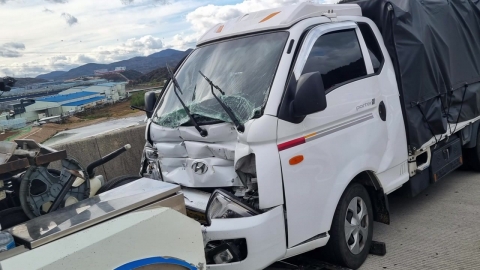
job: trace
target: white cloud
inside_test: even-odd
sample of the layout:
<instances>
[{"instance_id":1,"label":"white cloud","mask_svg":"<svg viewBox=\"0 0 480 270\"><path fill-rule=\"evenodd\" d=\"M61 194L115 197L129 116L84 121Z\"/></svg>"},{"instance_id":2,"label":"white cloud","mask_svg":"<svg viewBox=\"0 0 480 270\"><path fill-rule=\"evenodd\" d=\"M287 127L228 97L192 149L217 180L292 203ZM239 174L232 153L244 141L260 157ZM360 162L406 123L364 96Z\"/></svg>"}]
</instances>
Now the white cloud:
<instances>
[{"instance_id":1,"label":"white cloud","mask_svg":"<svg viewBox=\"0 0 480 270\"><path fill-rule=\"evenodd\" d=\"M191 48L195 47L198 36L197 34L189 34L179 33L181 34L176 34L169 42L165 44L167 48L168 47L171 48L184 49Z\"/></svg>"},{"instance_id":2,"label":"white cloud","mask_svg":"<svg viewBox=\"0 0 480 270\"><path fill-rule=\"evenodd\" d=\"M303 2L306 0L246 0L238 4L232 5L212 5L212 4L198 8L186 16L187 20L198 33L200 34L205 32L215 25L221 22L238 17L242 14L272 8Z\"/></svg>"},{"instance_id":3,"label":"white cloud","mask_svg":"<svg viewBox=\"0 0 480 270\"><path fill-rule=\"evenodd\" d=\"M137 56L147 56L160 50L164 48L164 45L160 38L151 35L147 35L139 38L129 38L126 42L116 46L100 46L93 50L93 52L89 54L89 58L90 57L101 63L108 63L123 60Z\"/></svg>"},{"instance_id":4,"label":"white cloud","mask_svg":"<svg viewBox=\"0 0 480 270\"><path fill-rule=\"evenodd\" d=\"M55 70L66 70L87 63L108 63L126 59L137 56L143 56L157 52L165 48L164 40L170 39L182 29L188 30L189 24L185 20L185 14L204 4L207 0L172 0L168 2L153 0L133 0L131 5L123 5L121 1L74 0L59 4L52 3L45 0L13 1L0 0L0 16L3 21L9 21L8 27L2 28L2 34L0 38L0 60L0 77L10 74L20 74L28 76L37 76L39 72L49 72ZM21 42L27 47L23 50L15 50L3 48L2 44L11 42ZM78 24L71 20L72 27L64 23L73 18L77 18ZM61 17L62 13L75 15L71 17ZM49 10L56 11L52 14Z\"/></svg>"},{"instance_id":5,"label":"white cloud","mask_svg":"<svg viewBox=\"0 0 480 270\"><path fill-rule=\"evenodd\" d=\"M168 45L177 48L183 48L192 47L193 41L195 41L208 30L217 24L240 16L246 13L253 12L265 9L273 8L305 2L308 0L244 0L244 1L236 4L224 5L216 5L210 4L198 8L186 15L186 19L190 24L194 34L178 34L174 36ZM325 0L329 2L333 0Z\"/></svg>"},{"instance_id":6,"label":"white cloud","mask_svg":"<svg viewBox=\"0 0 480 270\"><path fill-rule=\"evenodd\" d=\"M68 0L44 0L51 3L61 4L64 4L68 2Z\"/></svg>"},{"instance_id":7,"label":"white cloud","mask_svg":"<svg viewBox=\"0 0 480 270\"><path fill-rule=\"evenodd\" d=\"M92 63L96 61L96 59L90 56L88 56L84 54L81 54L77 55L74 61L74 63Z\"/></svg>"},{"instance_id":8,"label":"white cloud","mask_svg":"<svg viewBox=\"0 0 480 270\"><path fill-rule=\"evenodd\" d=\"M17 58L22 56L24 54L21 52L25 50L25 44L17 42L9 42L7 43L2 44L4 45L0 45L0 57L11 58Z\"/></svg>"},{"instance_id":9,"label":"white cloud","mask_svg":"<svg viewBox=\"0 0 480 270\"><path fill-rule=\"evenodd\" d=\"M126 40L125 47L136 48L155 49L159 49L163 48L163 44L160 38L156 38L150 35L148 35L138 39L134 38Z\"/></svg>"},{"instance_id":10,"label":"white cloud","mask_svg":"<svg viewBox=\"0 0 480 270\"><path fill-rule=\"evenodd\" d=\"M167 0L148 0L152 3L155 4L166 5L171 3L171 1ZM127 5L134 4L135 0L120 0L120 1L123 5ZM138 0L137 2L139 2Z\"/></svg>"},{"instance_id":11,"label":"white cloud","mask_svg":"<svg viewBox=\"0 0 480 270\"><path fill-rule=\"evenodd\" d=\"M65 20L68 25L71 26L77 23L78 23L78 19L72 15L64 12L64 13L61 14L61 15Z\"/></svg>"},{"instance_id":12,"label":"white cloud","mask_svg":"<svg viewBox=\"0 0 480 270\"><path fill-rule=\"evenodd\" d=\"M2 45L2 46L6 48L17 49L23 50L25 49L25 45L23 43L17 42L8 42L10 43L6 43Z\"/></svg>"},{"instance_id":13,"label":"white cloud","mask_svg":"<svg viewBox=\"0 0 480 270\"><path fill-rule=\"evenodd\" d=\"M40 73L56 70L66 70L87 63L108 63L138 56L145 56L167 48L185 49L194 47L197 38L213 25L235 17L243 13L300 2L301 0L219 0L214 1L202 0L113 0L109 1L87 0L36 0L20 1L0 0L0 16L4 22L9 22L7 27L2 28L2 35L0 39L0 77L6 74L27 74L27 76L36 76ZM2 44L13 42L22 43L26 48L5 48Z\"/></svg>"},{"instance_id":14,"label":"white cloud","mask_svg":"<svg viewBox=\"0 0 480 270\"><path fill-rule=\"evenodd\" d=\"M98 60L88 55L82 54L78 54L71 56L61 55L57 55L48 57L42 61L30 61L21 63L17 62L13 63L7 67L1 66L0 71L6 75L12 76L27 77L34 77L42 73L47 73L56 70L68 70L76 67L80 64L85 64L95 62Z\"/></svg>"}]
</instances>

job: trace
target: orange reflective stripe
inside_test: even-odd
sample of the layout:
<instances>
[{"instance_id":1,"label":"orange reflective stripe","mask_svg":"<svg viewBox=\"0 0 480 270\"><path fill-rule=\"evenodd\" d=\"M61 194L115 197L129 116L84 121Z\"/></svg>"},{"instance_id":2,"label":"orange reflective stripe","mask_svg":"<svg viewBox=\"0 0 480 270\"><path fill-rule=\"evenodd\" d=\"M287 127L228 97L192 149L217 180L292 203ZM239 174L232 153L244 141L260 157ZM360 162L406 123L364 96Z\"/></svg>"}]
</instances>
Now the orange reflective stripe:
<instances>
[{"instance_id":1,"label":"orange reflective stripe","mask_svg":"<svg viewBox=\"0 0 480 270\"><path fill-rule=\"evenodd\" d=\"M304 135L305 139L307 139L316 135L317 135L316 131L315 133L314 133L309 134L305 136Z\"/></svg>"},{"instance_id":2,"label":"orange reflective stripe","mask_svg":"<svg viewBox=\"0 0 480 270\"><path fill-rule=\"evenodd\" d=\"M273 13L269 15L263 19L258 23L260 23L264 22L272 18L281 12L282 11L278 11L278 12Z\"/></svg>"}]
</instances>

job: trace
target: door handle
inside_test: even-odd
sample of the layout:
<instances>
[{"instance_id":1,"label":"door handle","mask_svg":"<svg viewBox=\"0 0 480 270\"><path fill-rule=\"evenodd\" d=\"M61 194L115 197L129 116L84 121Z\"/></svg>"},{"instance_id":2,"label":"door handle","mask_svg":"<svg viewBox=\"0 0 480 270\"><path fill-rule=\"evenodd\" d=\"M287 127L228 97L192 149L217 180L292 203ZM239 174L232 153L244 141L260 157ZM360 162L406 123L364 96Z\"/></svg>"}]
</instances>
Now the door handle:
<instances>
[{"instance_id":1,"label":"door handle","mask_svg":"<svg viewBox=\"0 0 480 270\"><path fill-rule=\"evenodd\" d=\"M386 112L386 107L383 101L381 101L378 107L379 113L379 115L382 121L386 121L387 111Z\"/></svg>"}]
</instances>

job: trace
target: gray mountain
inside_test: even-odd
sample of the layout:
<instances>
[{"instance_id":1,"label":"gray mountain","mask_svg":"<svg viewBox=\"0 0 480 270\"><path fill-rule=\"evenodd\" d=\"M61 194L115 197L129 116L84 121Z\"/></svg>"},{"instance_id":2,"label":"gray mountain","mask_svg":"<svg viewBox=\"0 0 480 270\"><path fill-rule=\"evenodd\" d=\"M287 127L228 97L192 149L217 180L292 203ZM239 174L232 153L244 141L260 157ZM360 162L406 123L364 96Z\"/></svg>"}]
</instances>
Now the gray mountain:
<instances>
[{"instance_id":1,"label":"gray mountain","mask_svg":"<svg viewBox=\"0 0 480 270\"><path fill-rule=\"evenodd\" d=\"M144 57L136 57L126 60L116 62L109 64L103 64L91 63L83 65L65 72L60 72L56 71L46 74L37 76L37 78L52 80L65 80L85 76L93 75L95 70L102 69L114 70L117 67L125 66L129 70L136 70L142 73L147 73L153 70L161 67L165 67L167 63L172 66L179 62L180 60L191 52L191 49L184 51L168 49Z\"/></svg>"},{"instance_id":2,"label":"gray mountain","mask_svg":"<svg viewBox=\"0 0 480 270\"><path fill-rule=\"evenodd\" d=\"M54 71L49 73L40 75L36 77L37 79L52 80L55 78L60 76L66 73L66 71Z\"/></svg>"}]
</instances>

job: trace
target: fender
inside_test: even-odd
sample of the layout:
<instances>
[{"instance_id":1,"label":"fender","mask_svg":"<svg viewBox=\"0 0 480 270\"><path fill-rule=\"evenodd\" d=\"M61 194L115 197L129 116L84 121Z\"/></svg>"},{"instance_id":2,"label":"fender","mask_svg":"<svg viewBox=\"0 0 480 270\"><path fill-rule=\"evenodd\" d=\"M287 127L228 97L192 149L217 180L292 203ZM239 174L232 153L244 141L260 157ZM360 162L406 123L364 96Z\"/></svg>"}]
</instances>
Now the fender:
<instances>
[{"instance_id":1,"label":"fender","mask_svg":"<svg viewBox=\"0 0 480 270\"><path fill-rule=\"evenodd\" d=\"M358 156L351 160L338 175L334 184L332 187L332 197L324 201L328 202L325 206L325 218L321 225L322 231L326 232L330 230L336 208L344 192L349 185L354 182L358 182L364 185L369 193L374 209L374 220L384 223L389 223L388 203L382 187L380 183L377 179L371 177L376 170L375 167L379 165L374 163L375 158L367 154Z\"/></svg>"},{"instance_id":2,"label":"fender","mask_svg":"<svg viewBox=\"0 0 480 270\"><path fill-rule=\"evenodd\" d=\"M467 128L462 129L461 134L462 141L466 142L463 147L464 148L472 148L476 147L477 143L477 137L480 124L480 121L477 121L471 125L470 128L466 127Z\"/></svg>"},{"instance_id":3,"label":"fender","mask_svg":"<svg viewBox=\"0 0 480 270\"><path fill-rule=\"evenodd\" d=\"M373 220L382 223L389 225L390 221L389 209L388 198L383 189L378 179L373 171L364 171L356 176L352 181L364 185L368 192L372 203L374 215Z\"/></svg>"}]
</instances>

